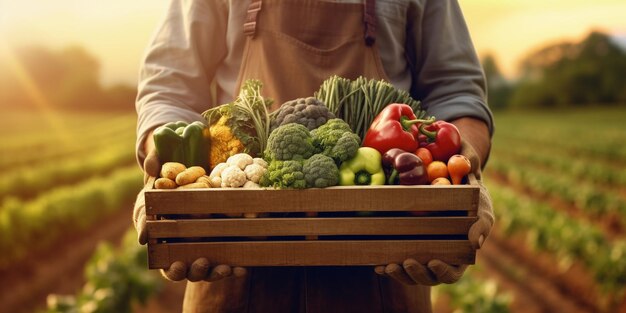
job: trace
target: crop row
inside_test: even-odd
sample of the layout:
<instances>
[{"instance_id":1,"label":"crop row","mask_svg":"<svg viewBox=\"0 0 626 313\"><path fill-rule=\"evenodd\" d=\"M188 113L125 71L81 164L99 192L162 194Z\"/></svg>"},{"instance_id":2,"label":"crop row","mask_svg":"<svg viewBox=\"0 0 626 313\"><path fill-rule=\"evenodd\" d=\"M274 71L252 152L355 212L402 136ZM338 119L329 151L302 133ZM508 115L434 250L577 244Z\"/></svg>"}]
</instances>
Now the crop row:
<instances>
[{"instance_id":1,"label":"crop row","mask_svg":"<svg viewBox=\"0 0 626 313\"><path fill-rule=\"evenodd\" d=\"M122 244L118 249L114 249L109 243L101 243L86 265L85 270L86 283L76 295L49 295L47 300L48 305L46 313L105 312L128 313L132 312L133 306L136 302L142 303L159 290L162 284L162 279L153 272L147 271L147 249L137 244L136 233L134 229L130 229L124 237Z\"/></svg>"},{"instance_id":2,"label":"crop row","mask_svg":"<svg viewBox=\"0 0 626 313\"><path fill-rule=\"evenodd\" d=\"M623 127L622 123L613 125L609 128L602 128L595 124L591 125L587 124L568 129L567 124L576 124L569 120L555 116L554 120L562 120L564 124L552 125L546 121L546 123L523 123L521 118L514 119L506 118L497 121L506 125L497 130L494 137L494 145L502 144L511 147L519 145L526 145L531 146L540 151L546 148L557 149L567 153L572 157L581 157L589 159L606 161L620 164L624 164L626 159L626 148L623 144L626 140L626 133L622 131Z\"/></svg>"},{"instance_id":3,"label":"crop row","mask_svg":"<svg viewBox=\"0 0 626 313\"><path fill-rule=\"evenodd\" d=\"M551 173L536 167L526 165L522 162L512 162L504 158L499 157L490 159L489 170L506 176L507 180L517 185L522 186L530 190L535 194L546 195L557 198L579 208L590 216L596 217L600 217L612 214L619 217L622 221L626 221L626 201L618 192L605 189L598 185L591 183L577 180L560 172Z\"/></svg>"},{"instance_id":4,"label":"crop row","mask_svg":"<svg viewBox=\"0 0 626 313\"><path fill-rule=\"evenodd\" d=\"M33 148L36 149L46 148L48 146L62 146L68 144L67 140L72 140L79 143L91 139L102 138L125 131L129 131L133 134L136 121L136 117L130 114L107 116L102 116L93 114L95 116L84 116L84 119L79 125L67 124L58 125L55 127L44 125L35 117L28 119L21 119L20 123L27 126L29 130L11 134L3 133L0 137L0 150L12 153L16 153ZM11 116L6 116L4 120L11 119Z\"/></svg>"},{"instance_id":5,"label":"crop row","mask_svg":"<svg viewBox=\"0 0 626 313\"><path fill-rule=\"evenodd\" d=\"M622 240L609 241L603 234L601 230L586 221L573 219L566 214L556 210L547 204L518 193L511 189L502 185L488 184L496 211L496 215L499 227L508 235L515 234L525 235L527 244L533 249L550 253L559 261L561 269L565 269L575 261L580 261L594 276L597 283L606 294L617 295L621 293L626 285L626 264L623 260L626 255L626 241Z\"/></svg>"},{"instance_id":6,"label":"crop row","mask_svg":"<svg viewBox=\"0 0 626 313\"><path fill-rule=\"evenodd\" d=\"M59 187L41 194L31 201L22 201L15 198L9 198L3 202L0 212L0 264L0 268L14 261L34 247L47 245L70 229L82 230L94 224L100 218L112 212L121 208L123 204L130 203L141 187L142 181L142 175L136 166L132 165L118 170L107 176L88 179L78 184Z\"/></svg>"},{"instance_id":7,"label":"crop row","mask_svg":"<svg viewBox=\"0 0 626 313\"><path fill-rule=\"evenodd\" d=\"M135 134L130 128L125 130L120 130L114 133L111 133L104 137L99 137L85 138L81 141L77 141L70 146L61 145L57 146L51 144L44 148L39 148L27 149L19 153L8 152L0 154L0 169L6 170L7 169L11 170L23 166L32 166L42 163L50 163L59 161L65 158L73 158L91 154L97 153L102 149L106 149L111 146L122 144L134 143Z\"/></svg>"},{"instance_id":8,"label":"crop row","mask_svg":"<svg viewBox=\"0 0 626 313\"><path fill-rule=\"evenodd\" d=\"M485 279L475 274L481 269L474 265L467 270L459 281L453 284L444 284L434 287L433 294L436 298L441 294L445 294L448 298L450 302L450 307L455 308L454 312L470 313L471 312L494 313L506 313L510 312L509 308L512 300L512 296L499 290L496 281Z\"/></svg>"},{"instance_id":9,"label":"crop row","mask_svg":"<svg viewBox=\"0 0 626 313\"><path fill-rule=\"evenodd\" d=\"M523 163L536 164L537 166L550 168L553 171L570 176L577 181L584 181L596 184L618 185L626 188L626 168L615 166L600 162L595 162L589 159L575 158L558 150L546 147L539 152L533 146L518 144L511 144L506 146L500 145L493 145L492 154L498 158L507 158L515 164Z\"/></svg>"},{"instance_id":10,"label":"crop row","mask_svg":"<svg viewBox=\"0 0 626 313\"><path fill-rule=\"evenodd\" d=\"M135 229L130 229L125 236L120 247L116 250L108 243L102 243L86 265L85 270L86 283L82 289L78 291L76 295L48 295L48 306L45 313L97 312L110 312L131 313L136 303L144 303L152 296L156 295L162 286L163 280L156 272L147 270L147 252L145 248L137 244ZM450 305L457 312L508 313L511 300L511 295L499 292L495 281L486 281L474 274L480 270L472 266L457 283L448 285L440 285L434 288L433 294L437 297L443 294L447 296Z\"/></svg>"},{"instance_id":11,"label":"crop row","mask_svg":"<svg viewBox=\"0 0 626 313\"><path fill-rule=\"evenodd\" d=\"M3 143L7 138L10 142L13 137L31 134L43 133L47 134L58 128L67 128L79 131L83 131L88 129L92 126L96 126L100 123L108 123L123 116L131 118L137 115L121 112L106 112L102 111L96 112L88 112L44 110L40 111L24 110L15 111L7 110L3 110L2 120L5 129L0 135Z\"/></svg>"},{"instance_id":12,"label":"crop row","mask_svg":"<svg viewBox=\"0 0 626 313\"><path fill-rule=\"evenodd\" d=\"M36 196L39 193L54 187L77 183L82 180L92 177L106 174L119 167L134 163L134 150L131 143L123 142L114 146L103 147L94 153L67 158L53 162L42 162L32 166L23 166L11 171L7 170L0 179L0 201L10 196L22 199Z\"/></svg>"}]
</instances>

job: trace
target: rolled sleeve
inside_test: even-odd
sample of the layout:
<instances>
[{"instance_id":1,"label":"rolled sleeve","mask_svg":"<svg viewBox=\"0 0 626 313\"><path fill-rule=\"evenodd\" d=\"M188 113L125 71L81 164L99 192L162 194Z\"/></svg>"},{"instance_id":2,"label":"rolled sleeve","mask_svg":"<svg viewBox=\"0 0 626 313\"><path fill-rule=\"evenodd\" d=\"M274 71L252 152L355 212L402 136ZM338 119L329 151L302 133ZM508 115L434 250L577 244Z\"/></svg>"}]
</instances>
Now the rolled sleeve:
<instances>
[{"instance_id":1,"label":"rolled sleeve","mask_svg":"<svg viewBox=\"0 0 626 313\"><path fill-rule=\"evenodd\" d=\"M148 47L141 65L139 75L138 92L135 106L138 115L137 124L136 157L141 166L145 157L143 146L149 132L155 128L166 123L180 120L190 122L203 119L201 113L214 105L210 86L219 63L226 56L226 33L228 14L228 7L226 1L210 0L173 0L164 19L159 26Z\"/></svg>"},{"instance_id":2,"label":"rolled sleeve","mask_svg":"<svg viewBox=\"0 0 626 313\"><path fill-rule=\"evenodd\" d=\"M457 0L429 0L425 1L422 23L414 26L414 30L420 40L416 40L417 66L416 78L414 87L428 114L432 115L439 119L448 121L463 117L471 117L479 119L486 123L491 135L494 129L493 117L486 101L486 83L484 74L476 53L460 7Z\"/></svg>"}]
</instances>

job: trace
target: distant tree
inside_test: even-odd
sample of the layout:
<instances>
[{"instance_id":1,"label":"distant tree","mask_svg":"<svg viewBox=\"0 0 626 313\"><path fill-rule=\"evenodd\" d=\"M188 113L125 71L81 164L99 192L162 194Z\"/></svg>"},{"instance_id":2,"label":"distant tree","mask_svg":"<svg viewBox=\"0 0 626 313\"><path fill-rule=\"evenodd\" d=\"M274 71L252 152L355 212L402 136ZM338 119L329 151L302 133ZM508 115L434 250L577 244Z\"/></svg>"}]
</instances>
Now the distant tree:
<instances>
[{"instance_id":1,"label":"distant tree","mask_svg":"<svg viewBox=\"0 0 626 313\"><path fill-rule=\"evenodd\" d=\"M56 51L42 46L25 46L15 50L13 60L0 60L0 102L3 107L24 108L33 108L38 105L35 99L43 97L47 104L57 109L86 110L133 110L134 88L130 86L117 86L104 90L100 82L100 65L97 58L81 47L73 46Z\"/></svg>"},{"instance_id":2,"label":"distant tree","mask_svg":"<svg viewBox=\"0 0 626 313\"><path fill-rule=\"evenodd\" d=\"M91 108L98 107L104 95L99 81L100 71L100 66L98 60L81 47L70 47L61 51L57 54L59 62L64 69L63 78L59 84L59 88L55 92L54 97L61 106L74 109Z\"/></svg>"},{"instance_id":3,"label":"distant tree","mask_svg":"<svg viewBox=\"0 0 626 313\"><path fill-rule=\"evenodd\" d=\"M502 74L493 55L489 54L483 58L482 63L481 61L484 70L487 82L488 102L490 107L495 110L503 109L507 107L512 90L509 82Z\"/></svg>"},{"instance_id":4,"label":"distant tree","mask_svg":"<svg viewBox=\"0 0 626 313\"><path fill-rule=\"evenodd\" d=\"M560 43L543 48L525 58L522 63L522 78L511 99L511 105L517 107L540 106L550 106L561 107L574 105L626 103L626 74L626 53L605 34L600 32L593 32L580 43Z\"/></svg>"}]
</instances>

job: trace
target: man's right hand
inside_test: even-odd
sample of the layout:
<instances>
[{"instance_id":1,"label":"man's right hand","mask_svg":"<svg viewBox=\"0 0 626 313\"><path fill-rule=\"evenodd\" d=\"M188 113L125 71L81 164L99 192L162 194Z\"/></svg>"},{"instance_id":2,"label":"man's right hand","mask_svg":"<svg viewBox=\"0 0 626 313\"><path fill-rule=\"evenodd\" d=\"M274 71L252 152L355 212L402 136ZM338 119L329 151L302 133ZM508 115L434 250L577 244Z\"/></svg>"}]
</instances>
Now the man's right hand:
<instances>
[{"instance_id":1,"label":"man's right hand","mask_svg":"<svg viewBox=\"0 0 626 313\"><path fill-rule=\"evenodd\" d=\"M164 277L173 281L179 281L187 279L192 282L203 281L216 281L230 276L241 277L245 276L247 272L245 268L239 267L232 268L227 265L217 265L212 268L207 258L199 258L188 267L186 263L179 261L172 263L170 267L161 271ZM151 148L144 161L144 187L139 193L136 200L134 208L133 217L134 225L138 234L138 240L141 245L147 244L146 212L144 192L146 189L148 181L150 177L158 177L160 173L161 165L155 150Z\"/></svg>"}]
</instances>

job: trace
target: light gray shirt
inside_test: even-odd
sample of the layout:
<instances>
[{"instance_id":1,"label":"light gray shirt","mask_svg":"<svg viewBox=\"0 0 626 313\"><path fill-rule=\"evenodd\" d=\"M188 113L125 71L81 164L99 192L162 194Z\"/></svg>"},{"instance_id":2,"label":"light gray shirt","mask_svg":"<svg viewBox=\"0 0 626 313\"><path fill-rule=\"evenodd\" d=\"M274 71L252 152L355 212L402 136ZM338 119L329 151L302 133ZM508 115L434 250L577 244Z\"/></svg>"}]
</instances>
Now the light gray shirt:
<instances>
[{"instance_id":1,"label":"light gray shirt","mask_svg":"<svg viewBox=\"0 0 626 313\"><path fill-rule=\"evenodd\" d=\"M202 120L200 113L213 106L233 101L245 42L243 27L249 0L171 0L169 9L151 41L141 65L136 106L138 115L137 136L137 158L141 164L145 156L142 146L149 131L167 122L180 120L187 121ZM413 96L421 101L428 114L443 120L451 120L461 117L474 117L486 122L491 133L493 129L493 118L487 105L485 79L459 5L457 0L376 0L376 11L378 19L377 42L383 66L392 84L401 89L410 90ZM342 0L347 3L356 0Z\"/></svg>"}]
</instances>

